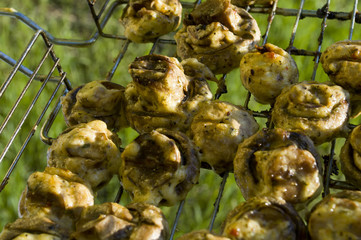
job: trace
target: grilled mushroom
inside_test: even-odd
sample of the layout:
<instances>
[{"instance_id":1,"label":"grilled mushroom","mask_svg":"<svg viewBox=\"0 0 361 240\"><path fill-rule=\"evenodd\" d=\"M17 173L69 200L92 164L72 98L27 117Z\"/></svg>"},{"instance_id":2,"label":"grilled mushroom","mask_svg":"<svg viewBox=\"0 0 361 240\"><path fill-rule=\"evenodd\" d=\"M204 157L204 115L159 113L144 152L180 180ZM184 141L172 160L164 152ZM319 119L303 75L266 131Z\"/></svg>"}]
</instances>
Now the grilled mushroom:
<instances>
[{"instance_id":1,"label":"grilled mushroom","mask_svg":"<svg viewBox=\"0 0 361 240\"><path fill-rule=\"evenodd\" d=\"M124 110L125 112L124 87L115 83L105 80L100 81L93 81L73 89L69 92L61 99L63 115L68 126L72 126L81 123L86 123L95 120L101 120L105 122L109 129L116 131L121 128L128 127L129 125L126 120Z\"/></svg>"},{"instance_id":2,"label":"grilled mushroom","mask_svg":"<svg viewBox=\"0 0 361 240\"><path fill-rule=\"evenodd\" d=\"M67 169L76 174L89 184L95 192L98 190L111 180L112 176L117 173L120 166L121 157L121 153L119 149L121 142L117 135L108 130L105 123L98 120L87 123L79 124L69 128L57 137L49 148L47 153L48 161L48 166Z\"/></svg>"},{"instance_id":3,"label":"grilled mushroom","mask_svg":"<svg viewBox=\"0 0 361 240\"><path fill-rule=\"evenodd\" d=\"M233 240L240 240L263 239L271 240L286 239L302 240L307 239L307 229L302 219L291 205L279 199L263 197L262 198L256 197L240 204L229 213L223 223L222 230L222 234Z\"/></svg>"},{"instance_id":4,"label":"grilled mushroom","mask_svg":"<svg viewBox=\"0 0 361 240\"><path fill-rule=\"evenodd\" d=\"M191 115L197 108L198 102L211 99L212 95L208 85L206 79L211 77L204 66L193 62L189 62L185 63L187 73L195 73L195 76L189 77L185 75L183 68L176 58L153 54L136 58L130 66L129 71L133 79L133 81L127 85L125 93L127 101L127 117L132 127L140 133L149 132L157 128L164 128L182 131L186 131L189 127ZM195 70L189 70L194 66Z\"/></svg>"},{"instance_id":5,"label":"grilled mushroom","mask_svg":"<svg viewBox=\"0 0 361 240\"><path fill-rule=\"evenodd\" d=\"M345 176L347 181L351 183L356 187L361 188L361 125L355 127L349 135L346 141L341 150L340 155L341 168L342 172Z\"/></svg>"},{"instance_id":6,"label":"grilled mushroom","mask_svg":"<svg viewBox=\"0 0 361 240\"><path fill-rule=\"evenodd\" d=\"M58 237L50 234L37 234L23 233L18 236L12 239L15 240L59 240L62 239Z\"/></svg>"},{"instance_id":7,"label":"grilled mushroom","mask_svg":"<svg viewBox=\"0 0 361 240\"><path fill-rule=\"evenodd\" d=\"M124 189L130 193L133 202L143 202L155 205L173 205L177 202L183 200L186 196L189 190L197 183L200 172L200 164L193 146L190 140L183 133L162 129L158 129L148 133L142 134L126 147L122 155L122 163L119 174Z\"/></svg>"},{"instance_id":8,"label":"grilled mushroom","mask_svg":"<svg viewBox=\"0 0 361 240\"><path fill-rule=\"evenodd\" d=\"M134 204L125 207L116 203L111 203L110 202L92 206L84 209L79 220L77 222L76 232L72 235L72 239L81 240L93 239L94 240L112 239L125 240L133 239L156 240L167 239L169 232L168 224L160 209L154 206L142 203Z\"/></svg>"},{"instance_id":9,"label":"grilled mushroom","mask_svg":"<svg viewBox=\"0 0 361 240\"><path fill-rule=\"evenodd\" d=\"M269 6L273 4L274 2L274 0L231 0L232 4L236 5L237 6L244 7L252 5L258 5Z\"/></svg>"},{"instance_id":10,"label":"grilled mushroom","mask_svg":"<svg viewBox=\"0 0 361 240\"><path fill-rule=\"evenodd\" d=\"M44 172L36 172L30 175L27 181L27 184L19 202L19 216L22 217L27 218L35 216L46 217L59 224L66 229L73 229L75 219L79 216L82 209L94 204L94 198L93 193L89 186L80 178L76 175L65 169L47 167Z\"/></svg>"},{"instance_id":11,"label":"grilled mushroom","mask_svg":"<svg viewBox=\"0 0 361 240\"><path fill-rule=\"evenodd\" d=\"M190 136L194 143L199 149L199 154L201 162L207 163L210 167L220 174L226 171L233 171L233 160L236 153L238 144L258 131L259 125L250 113L240 107L224 101L215 100L201 103L199 111L195 115L191 125Z\"/></svg>"},{"instance_id":12,"label":"grilled mushroom","mask_svg":"<svg viewBox=\"0 0 361 240\"><path fill-rule=\"evenodd\" d=\"M177 240L231 240L227 237L221 236L213 233L207 230L203 229L201 230L199 230L191 232L181 236L182 237L177 238Z\"/></svg>"},{"instance_id":13,"label":"grilled mushroom","mask_svg":"<svg viewBox=\"0 0 361 240\"><path fill-rule=\"evenodd\" d=\"M296 64L292 57L284 50L272 44L268 43L261 47L257 48L258 51L248 53L241 58L240 67L241 79L245 88L252 93L256 101L267 104L273 104L276 98L284 87L292 84L298 82L298 69Z\"/></svg>"},{"instance_id":14,"label":"grilled mushroom","mask_svg":"<svg viewBox=\"0 0 361 240\"><path fill-rule=\"evenodd\" d=\"M351 92L357 92L361 91L361 81L360 77L361 67L361 41L357 40L357 41L346 40L348 41L340 41L335 43L330 46L323 52L321 56L320 61L324 70L328 75L332 81L341 86L345 89Z\"/></svg>"},{"instance_id":15,"label":"grilled mushroom","mask_svg":"<svg viewBox=\"0 0 361 240\"><path fill-rule=\"evenodd\" d=\"M253 49L260 39L260 31L256 22L251 15L244 10L231 4L230 0L207 0L196 7L191 13L186 15L182 28L176 33L175 38L177 45L177 55L183 59L192 58L196 58L203 63L215 74L226 73L239 66L239 63L243 55Z\"/></svg>"},{"instance_id":16,"label":"grilled mushroom","mask_svg":"<svg viewBox=\"0 0 361 240\"><path fill-rule=\"evenodd\" d=\"M361 62L361 40L347 40L337 42L328 47L321 55L320 61L324 70L328 75L333 82L341 86L345 89L350 92L351 96L352 117L358 116L361 112L360 103L361 93L360 95L361 87Z\"/></svg>"},{"instance_id":17,"label":"grilled mushroom","mask_svg":"<svg viewBox=\"0 0 361 240\"><path fill-rule=\"evenodd\" d=\"M5 225L0 235L0 240L68 240L73 229L72 228L68 229L64 228L64 224L60 224L46 217L42 216L30 216L23 218L19 218L13 222Z\"/></svg>"},{"instance_id":18,"label":"grilled mushroom","mask_svg":"<svg viewBox=\"0 0 361 240\"><path fill-rule=\"evenodd\" d=\"M340 87L331 83L305 82L300 83L285 87L277 98L272 113L272 121L276 127L282 128L291 131L301 132L307 135L318 145L338 137L346 137L348 132L349 106L349 93Z\"/></svg>"},{"instance_id":19,"label":"grilled mushroom","mask_svg":"<svg viewBox=\"0 0 361 240\"><path fill-rule=\"evenodd\" d=\"M319 156L311 140L305 135L293 132L289 132L282 129L263 129L240 144L234 161L234 173L236 181L245 199L257 196L268 195L283 199L288 202L292 203L295 207L299 208L318 196L321 190L322 184L322 167Z\"/></svg>"},{"instance_id":20,"label":"grilled mushroom","mask_svg":"<svg viewBox=\"0 0 361 240\"><path fill-rule=\"evenodd\" d=\"M361 239L361 229L359 226L361 219L361 192L359 191L343 190L343 191L327 195L318 203L314 206L309 216L308 223L308 228L311 238L317 240L336 240Z\"/></svg>"},{"instance_id":21,"label":"grilled mushroom","mask_svg":"<svg viewBox=\"0 0 361 240\"><path fill-rule=\"evenodd\" d=\"M181 21L182 10L182 6L179 0L130 0L123 12L120 21L123 25L125 29L124 35L133 42L141 43L154 41L155 39L176 29L179 25Z\"/></svg>"},{"instance_id":22,"label":"grilled mushroom","mask_svg":"<svg viewBox=\"0 0 361 240\"><path fill-rule=\"evenodd\" d=\"M167 240L169 237L169 228L168 223L160 209L153 205L146 204L142 203L132 203L126 206L129 210L133 217L133 220L137 225L132 232L130 239L159 240Z\"/></svg>"}]
</instances>

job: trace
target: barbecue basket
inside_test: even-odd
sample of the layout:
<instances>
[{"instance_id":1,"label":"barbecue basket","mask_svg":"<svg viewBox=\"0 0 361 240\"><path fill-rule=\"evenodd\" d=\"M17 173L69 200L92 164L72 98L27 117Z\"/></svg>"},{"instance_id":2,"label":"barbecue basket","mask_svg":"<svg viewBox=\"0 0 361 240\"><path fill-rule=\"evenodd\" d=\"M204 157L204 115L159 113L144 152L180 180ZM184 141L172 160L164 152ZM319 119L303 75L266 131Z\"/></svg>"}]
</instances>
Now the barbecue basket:
<instances>
[{"instance_id":1,"label":"barbecue basket","mask_svg":"<svg viewBox=\"0 0 361 240\"><path fill-rule=\"evenodd\" d=\"M153 43L141 44L132 43L121 34L123 30L118 19L127 1L123 0L105 1L83 0L75 2L67 1L48 3L29 4L29 8L23 8L21 1L4 1L0 7L0 60L1 87L0 92L0 144L1 148L0 163L1 183L0 188L1 228L8 222L14 221L17 216L17 202L24 187L27 178L32 172L43 169L46 164L46 150L49 143L66 127L60 109L59 98L73 87L92 80L107 79L125 86L131 79L127 71L128 65L135 57L153 53L175 56L174 32L160 38ZM334 42L349 39L361 39L361 16L358 12L360 5L357 0L344 0L340 1L322 0L316 1L298 0L291 1L277 0L271 7L251 6L247 9L257 21L263 35L263 44L269 42L277 45L288 51L294 57L300 72L300 81L306 80L327 81L328 77L319 65L319 59L323 50ZM242 196L235 184L232 172L219 176L209 170L202 169L200 183L192 189L187 198L177 206L162 208L172 228L172 238L196 229L207 228L217 231L226 214L242 200ZM225 82L222 86L211 85L213 92L220 99L248 107L253 113L262 128L267 122L269 106L258 104L242 86L239 76L239 70L237 69L226 75L217 77ZM344 138L318 146L321 155L328 159L324 174L325 183L324 195L335 189L353 188L343 182L342 175L333 173ZM128 202L129 198L126 193L122 194L119 182L114 178L109 185L97 195L97 202L113 201ZM135 130L127 129L119 133L125 146L136 136ZM201 1L182 1L184 12L190 11ZM357 118L350 121L350 126L356 126L361 120Z\"/></svg>"}]
</instances>

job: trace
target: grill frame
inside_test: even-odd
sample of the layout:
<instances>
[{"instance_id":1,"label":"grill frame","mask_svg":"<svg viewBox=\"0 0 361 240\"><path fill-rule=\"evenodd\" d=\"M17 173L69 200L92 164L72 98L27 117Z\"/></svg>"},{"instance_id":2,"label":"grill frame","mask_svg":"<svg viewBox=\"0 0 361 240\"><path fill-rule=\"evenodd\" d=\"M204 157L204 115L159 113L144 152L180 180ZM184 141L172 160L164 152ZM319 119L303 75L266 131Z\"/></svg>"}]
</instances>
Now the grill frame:
<instances>
[{"instance_id":1,"label":"grill frame","mask_svg":"<svg viewBox=\"0 0 361 240\"><path fill-rule=\"evenodd\" d=\"M131 42L123 36L104 32L104 30L115 9L129 2L125 0L106 0L104 4L96 9L97 2L94 0L86 0L97 31L90 38L84 40L55 38L52 34L46 31L29 18L13 9L4 8L0 8L0 16L8 16L16 18L34 30L35 34L25 49L23 54L17 61L0 51L0 58L13 67L13 71L8 78L11 80L13 75L18 72L22 72L29 77L29 81L37 80L45 83L50 82L56 83L54 93L46 106L44 106L43 112L34 125L34 128L29 132L29 136L24 140L24 144L15 158L3 179L0 186L0 192L2 191L28 143L34 134L55 96L58 92L61 86L65 87L63 94L72 89L71 84L61 67L59 58L57 58L53 49L54 45L68 46L73 47L90 47L101 37L122 41L122 46L111 68L106 77L106 79L111 81L123 58L126 53ZM264 14L268 15L268 23L267 28L263 37L263 45L267 42L269 33L271 29L274 17L278 15L283 16L292 16L296 17L288 47L285 49L292 55L308 56L314 58L314 65L311 80L315 80L319 62L327 21L333 19L340 21L350 21L349 35L347 39L352 40L354 31L354 26L361 23L361 14L357 11L358 0L353 0L353 12L334 12L329 10L330 0L325 1L325 5L321 8L316 10L308 10L302 9L306 0L300 0L300 5L298 9L293 9L277 8L278 1L276 0L272 7L248 7L247 10L252 14ZM48 49L48 53L54 62L54 68L50 70L48 76L42 76L22 65L23 59L27 57L31 48L39 38L43 40ZM299 23L302 18L315 18L322 19L321 29L318 40L318 45L317 50L313 51L305 49L297 49L294 44ZM324 172L324 191L323 196L329 194L330 188L341 189L353 189L355 188L345 182L334 180L331 177L332 168L334 159L336 141L331 141L331 149L328 156L329 160ZM51 144L52 140L49 133L55 118L58 114L61 108L59 99L40 131L41 140L47 144ZM213 213L209 225L208 229L212 231L219 208L222 196L229 174L227 173L222 176L222 181L219 188L218 195L215 201ZM270 118L270 111L254 111L248 107L251 97L249 92L243 106L252 111L255 117L264 118ZM174 221L170 239L174 237L185 201L180 202ZM176 45L174 40L161 37L155 41L149 53L153 53L159 44ZM219 99L225 92L227 74L219 78L223 84L219 85L214 98ZM194 2L182 2L183 7L190 9L200 2L199 0ZM119 202L124 189L119 189L115 202ZM6 155L7 146L0 157L0 164ZM0 101L2 93L6 87L0 87ZM56 69L60 76L53 76ZM0 131L4 128L7 124L2 124ZM15 137L17 133L15 133L11 138ZM9 147L12 143L10 138ZM351 129L355 125L350 125ZM37 65L40 68L42 64ZM22 127L19 125L18 130Z\"/></svg>"}]
</instances>

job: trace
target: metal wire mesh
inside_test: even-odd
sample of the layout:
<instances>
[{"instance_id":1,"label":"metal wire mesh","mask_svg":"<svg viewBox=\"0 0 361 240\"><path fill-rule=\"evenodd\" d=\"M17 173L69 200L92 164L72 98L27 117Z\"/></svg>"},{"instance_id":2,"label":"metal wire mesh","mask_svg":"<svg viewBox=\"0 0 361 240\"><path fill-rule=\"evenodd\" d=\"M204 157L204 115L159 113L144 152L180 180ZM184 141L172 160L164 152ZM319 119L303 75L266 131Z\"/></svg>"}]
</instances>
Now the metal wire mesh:
<instances>
[{"instance_id":1,"label":"metal wire mesh","mask_svg":"<svg viewBox=\"0 0 361 240\"><path fill-rule=\"evenodd\" d=\"M108 81L112 79L128 49L131 42L124 36L106 32L105 28L109 20L116 9L125 5L127 1L115 1L107 0L102 3L91 0L86 0L96 29L93 35L88 39L83 40L71 39L57 39L24 15L12 9L0 8L0 15L15 17L29 26L36 32L21 57L17 60L13 60L4 53L0 52L0 58L14 67L12 72L0 88L0 101L13 77L17 72L21 72L29 77L28 85L32 84L33 80L41 81L44 86L49 82L54 82L54 92L48 102L43 108L43 112L35 123L18 154L13 161L0 186L0 191L4 188L20 157L29 140L33 135L40 122L48 110L50 104L62 85L65 85L64 93L71 89L70 83L62 70L53 50L53 45L62 45L75 47L92 45L100 37L113 39L122 43L118 54L106 77ZM278 8L279 0L269 7L251 6L246 9L252 14L258 14L267 15L267 26L263 36L263 45L267 43L269 34L272 30L273 19L277 16L294 17L294 23L288 45L285 49L293 56L304 56L313 58L314 64L311 79L315 81L328 20L349 21L349 30L348 39L353 40L355 24L361 23L361 16L357 8L359 0L347 1L352 7L351 12L344 12L330 11L330 0L325 1L323 8L312 10L304 9L305 0L300 0L298 9ZM317 49L300 49L295 46L296 34L303 34L299 27L300 21L306 18L318 19L322 20L317 41ZM332 140L324 175L324 195L329 194L330 188L353 189L353 187L344 182L331 179L336 142ZM37 68L33 71L23 66L23 61L29 54L31 48L40 37L45 43L47 51ZM60 109L60 101L58 100L41 130L41 138L44 143L51 144L52 140L48 133ZM213 205L213 213L209 221L209 230L212 230L218 213L222 196L229 174L227 173L222 176L222 181L219 188L218 195ZM33 106L33 101L23 117L0 157L0 163L4 159L13 139L17 134ZM164 45L174 49L176 42L171 38L161 37L154 42L149 54L154 53L157 47ZM243 105L254 113L254 117L270 119L270 110L260 111L253 111L249 105L252 95L248 93ZM46 75L37 74L44 60L49 56L55 63ZM170 240L174 237L185 201L180 202L172 227ZM227 93L226 79L228 75L222 75L215 96L216 100L223 94ZM16 109L21 96L20 96L0 127L0 136L12 116L12 112ZM189 10L193 9L200 1L182 2L183 8ZM120 189L115 200L118 203L124 190ZM55 69L59 72L59 76L54 76ZM26 86L23 91L26 92Z\"/></svg>"}]
</instances>

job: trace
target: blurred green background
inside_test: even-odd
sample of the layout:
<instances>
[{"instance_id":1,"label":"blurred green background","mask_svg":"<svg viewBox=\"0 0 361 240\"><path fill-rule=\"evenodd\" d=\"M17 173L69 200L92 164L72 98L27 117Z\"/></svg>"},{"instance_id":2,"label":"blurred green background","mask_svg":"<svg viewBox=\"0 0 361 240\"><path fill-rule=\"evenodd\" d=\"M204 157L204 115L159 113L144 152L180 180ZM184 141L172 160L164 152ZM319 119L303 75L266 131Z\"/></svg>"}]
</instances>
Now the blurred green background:
<instances>
[{"instance_id":1,"label":"blurred green background","mask_svg":"<svg viewBox=\"0 0 361 240\"><path fill-rule=\"evenodd\" d=\"M35 0L31 1L9 0L1 0L0 7L12 7L31 19L56 38L85 40L89 39L96 30L95 25L90 13L87 0L74 1L70 0ZM100 37L95 43L89 46L78 48L55 45L54 49L62 67L71 83L75 86L91 81L105 78L114 65L114 60L124 46L124 41ZM33 171L42 171L46 165L46 152L48 146L40 141L39 127L21 157L6 187L0 194L0 230L7 223L14 221L17 217L17 207L20 194L24 189L27 178ZM213 209L213 204L216 199L222 178L207 170L202 170L200 182L191 191L186 201L178 224L176 236L197 229L208 228ZM17 19L0 15L0 50L17 61L35 32ZM3 177L48 100L53 88L47 86L12 144L6 156L0 166L0 172ZM308 17L300 20L298 27L294 44L295 48L316 51L318 46L318 39L321 29L322 19ZM276 15L269 34L268 41L285 49L288 47L294 24L296 20L295 16L282 16ZM124 57L111 80L125 86L131 79L127 70L129 63L133 61L135 57L148 54L153 44L135 44L131 43ZM234 181L234 177L231 173L228 179L214 227L215 232L219 232L220 224L228 212L243 200L240 192ZM0 137L1 150L6 145L20 119L39 87L39 83L35 86L30 88ZM226 81L228 89L228 93L221 96L221 100L229 101L235 104L243 105L247 93L241 84L239 77L239 70L236 69L227 75ZM349 35L350 21L328 20L323 43L321 51L334 42L347 39ZM17 72L14 82L9 87L1 100L0 115L0 120L4 119L10 107L14 102L28 79L22 74ZM300 81L311 80L314 66L314 58L309 56L293 56L299 68L300 76ZM33 70L38 65L40 57L44 54L44 45L41 39L34 46L23 64ZM115 176L111 183L104 189L98 193L97 202L111 201L115 198L119 185ZM105 33L122 34L122 29L118 20L124 5L116 9L105 28ZM351 12L354 1L348 0L331 1L330 11ZM66 128L61 113L59 113L49 133L51 137L55 137ZM175 56L175 45L167 44L161 44L154 52L171 56ZM125 147L137 134L129 128L118 132ZM5 81L12 69L8 64L0 61L0 85ZM322 7L327 1L307 0L304 6L304 10L316 10ZM279 0L278 7L298 9L300 5L300 0ZM257 21L262 32L265 33L268 23L266 14L252 14ZM178 206L162 208L171 226ZM316 81L327 81L328 77L318 65L316 76ZM250 104L251 110L263 110L269 108L254 102L252 97ZM360 25L356 24L353 36L354 40L361 39ZM329 150L329 145L325 144L319 147L321 154L326 154ZM44 64L40 72L48 72L51 65L51 61ZM129 201L129 197L125 193L120 202L126 205ZM257 119L262 128L265 124L265 119ZM337 152L344 140L339 138L337 148ZM103 1L97 1L95 5L98 10ZM217 87L211 82L214 93ZM164 38L172 38L173 33ZM360 121L356 118L354 124ZM50 114L48 110L46 117ZM42 119L40 126L44 123Z\"/></svg>"}]
</instances>

